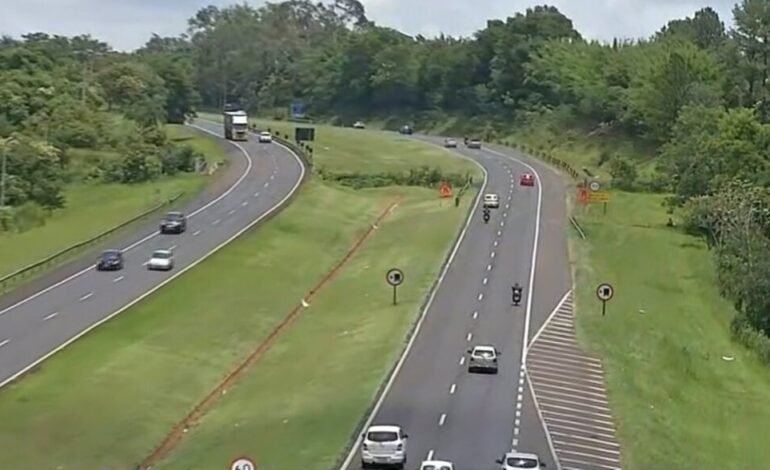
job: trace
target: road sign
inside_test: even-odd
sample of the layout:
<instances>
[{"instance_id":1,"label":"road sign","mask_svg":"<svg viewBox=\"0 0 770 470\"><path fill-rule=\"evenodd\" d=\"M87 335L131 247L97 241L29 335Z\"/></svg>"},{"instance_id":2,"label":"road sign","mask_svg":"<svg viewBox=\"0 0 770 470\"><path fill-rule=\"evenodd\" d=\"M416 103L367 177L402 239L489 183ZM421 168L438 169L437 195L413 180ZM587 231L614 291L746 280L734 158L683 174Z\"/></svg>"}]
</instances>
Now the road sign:
<instances>
[{"instance_id":1,"label":"road sign","mask_svg":"<svg viewBox=\"0 0 770 470\"><path fill-rule=\"evenodd\" d=\"M600 190L601 188L601 184L597 181L591 181L589 185L589 189L593 192L596 192Z\"/></svg>"},{"instance_id":2,"label":"road sign","mask_svg":"<svg viewBox=\"0 0 770 470\"><path fill-rule=\"evenodd\" d=\"M397 268L393 268L387 272L386 278L388 283L392 286L396 287L403 283L404 277L403 272Z\"/></svg>"},{"instance_id":3,"label":"road sign","mask_svg":"<svg viewBox=\"0 0 770 470\"><path fill-rule=\"evenodd\" d=\"M240 457L232 462L230 466L230 470L257 470L256 464L250 459L246 457Z\"/></svg>"},{"instance_id":4,"label":"road sign","mask_svg":"<svg viewBox=\"0 0 770 470\"><path fill-rule=\"evenodd\" d=\"M602 316L605 316L606 312L606 303L613 297L614 293L614 288L608 283L603 283L598 286L596 290L596 294L598 298L602 303Z\"/></svg>"},{"instance_id":5,"label":"road sign","mask_svg":"<svg viewBox=\"0 0 770 470\"><path fill-rule=\"evenodd\" d=\"M315 128L311 127L295 127L295 141L299 142L304 141L314 141Z\"/></svg>"},{"instance_id":6,"label":"road sign","mask_svg":"<svg viewBox=\"0 0 770 470\"><path fill-rule=\"evenodd\" d=\"M400 269L396 268L392 268L387 272L386 277L387 282L393 287L393 305L397 305L397 287L403 283L404 279L404 274Z\"/></svg>"},{"instance_id":7,"label":"road sign","mask_svg":"<svg viewBox=\"0 0 770 470\"><path fill-rule=\"evenodd\" d=\"M587 204L588 202L588 192L585 188L580 188L578 191L578 202L582 204Z\"/></svg>"},{"instance_id":8,"label":"road sign","mask_svg":"<svg viewBox=\"0 0 770 470\"><path fill-rule=\"evenodd\" d=\"M306 115L306 106L301 100L297 100L291 103L290 109L290 113L292 118L297 119L303 119Z\"/></svg>"},{"instance_id":9,"label":"road sign","mask_svg":"<svg viewBox=\"0 0 770 470\"><path fill-rule=\"evenodd\" d=\"M608 202L610 198L609 192L605 191L592 191L588 193L588 202L594 203L601 202Z\"/></svg>"},{"instance_id":10,"label":"road sign","mask_svg":"<svg viewBox=\"0 0 770 470\"><path fill-rule=\"evenodd\" d=\"M441 198L445 198L450 197L453 195L453 190L451 184L445 181L443 182L442 182L439 188L439 193Z\"/></svg>"}]
</instances>

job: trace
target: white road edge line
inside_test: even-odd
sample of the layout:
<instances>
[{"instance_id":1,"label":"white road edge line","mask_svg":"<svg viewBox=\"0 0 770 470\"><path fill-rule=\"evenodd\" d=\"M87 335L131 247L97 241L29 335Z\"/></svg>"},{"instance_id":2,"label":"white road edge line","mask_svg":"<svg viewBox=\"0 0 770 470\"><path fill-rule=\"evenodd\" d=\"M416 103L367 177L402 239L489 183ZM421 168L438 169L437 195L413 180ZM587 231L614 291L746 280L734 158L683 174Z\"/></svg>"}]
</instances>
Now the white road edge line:
<instances>
[{"instance_id":1,"label":"white road edge line","mask_svg":"<svg viewBox=\"0 0 770 470\"><path fill-rule=\"evenodd\" d=\"M489 176L485 167L477 161L460 153L447 151L458 157L467 160L478 166L483 171L484 179L475 201L466 218L466 222L459 235L443 269L421 313L410 338L379 397L372 410L366 418L362 427L364 429L368 428L377 414L397 377L417 337L425 318L446 275L466 235L487 186ZM361 442L361 436L359 431L355 440L346 458L340 466L341 470L347 469L356 455L356 451L359 447ZM465 359L464 355L460 360L460 365L464 365ZM441 145L431 144L442 149Z\"/></svg>"},{"instance_id":2,"label":"white road edge line","mask_svg":"<svg viewBox=\"0 0 770 470\"><path fill-rule=\"evenodd\" d=\"M525 372L527 378L526 382L537 414L541 423L549 448L557 470L562 470L561 464L559 460L550 434L534 390L531 379L528 372Z\"/></svg>"},{"instance_id":3,"label":"white road edge line","mask_svg":"<svg viewBox=\"0 0 770 470\"><path fill-rule=\"evenodd\" d=\"M572 292L571 287L564 295L554 308L551 313L545 321L540 328L529 342L527 346L527 350L531 349L531 348L547 327L550 323L552 319L558 312L563 305L569 297Z\"/></svg>"},{"instance_id":4,"label":"white road edge line","mask_svg":"<svg viewBox=\"0 0 770 470\"><path fill-rule=\"evenodd\" d=\"M89 332L135 305L178 277L199 264L250 229L279 208L297 191L305 176L306 169L300 157L287 147L281 144L276 143L292 155L301 168L299 177L287 195L265 212L239 231L194 262L182 269L174 272L171 276L114 312L78 333L50 352L0 383L0 389L65 348ZM247 175L253 165L248 153L241 145L231 141L226 141L237 147L243 154L248 161L247 170L231 188L217 198L190 215L198 213L217 202L231 192ZM216 133L197 127L203 130L218 137ZM34 296L41 295L46 291L42 291ZM25 302L35 297L31 297L21 302ZM87 268L82 273L94 268ZM58 285L65 284L62 280ZM72 280L80 274L71 277ZM53 286L47 289L52 290Z\"/></svg>"},{"instance_id":5,"label":"white road edge line","mask_svg":"<svg viewBox=\"0 0 770 470\"><path fill-rule=\"evenodd\" d=\"M189 214L187 218L191 218L202 212L222 200L238 187L249 174L253 166L252 161L247 152L238 144L232 141L228 141L241 150L247 163L247 167L238 179L226 191L216 198L208 203ZM28 297L0 311L0 316L40 296L73 280L94 269L94 266L90 266ZM159 235L159 231L156 231L121 250L124 253L142 244ZM220 138L219 134L193 124L190 126ZM0 383L0 389L6 383Z\"/></svg>"}]
</instances>

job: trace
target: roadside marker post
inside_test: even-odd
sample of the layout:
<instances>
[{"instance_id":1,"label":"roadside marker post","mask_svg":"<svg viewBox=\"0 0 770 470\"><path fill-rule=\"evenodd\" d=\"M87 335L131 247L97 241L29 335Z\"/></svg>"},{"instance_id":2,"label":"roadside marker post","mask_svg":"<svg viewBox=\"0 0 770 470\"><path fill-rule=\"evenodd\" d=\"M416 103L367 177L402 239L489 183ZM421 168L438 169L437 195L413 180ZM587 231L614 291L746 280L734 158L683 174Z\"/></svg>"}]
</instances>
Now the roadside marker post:
<instances>
[{"instance_id":1,"label":"roadside marker post","mask_svg":"<svg viewBox=\"0 0 770 470\"><path fill-rule=\"evenodd\" d=\"M257 466L250 458L246 457L239 457L230 464L230 470L257 470Z\"/></svg>"},{"instance_id":2,"label":"roadside marker post","mask_svg":"<svg viewBox=\"0 0 770 470\"><path fill-rule=\"evenodd\" d=\"M602 283L597 287L596 294L598 298L602 303L602 316L605 316L606 312L606 303L613 298L614 294L614 288L608 283Z\"/></svg>"},{"instance_id":3,"label":"roadside marker post","mask_svg":"<svg viewBox=\"0 0 770 470\"><path fill-rule=\"evenodd\" d=\"M404 274L400 269L396 268L392 268L387 272L386 276L386 280L388 284L392 286L393 290L393 305L397 305L397 288L403 283L404 279Z\"/></svg>"}]
</instances>

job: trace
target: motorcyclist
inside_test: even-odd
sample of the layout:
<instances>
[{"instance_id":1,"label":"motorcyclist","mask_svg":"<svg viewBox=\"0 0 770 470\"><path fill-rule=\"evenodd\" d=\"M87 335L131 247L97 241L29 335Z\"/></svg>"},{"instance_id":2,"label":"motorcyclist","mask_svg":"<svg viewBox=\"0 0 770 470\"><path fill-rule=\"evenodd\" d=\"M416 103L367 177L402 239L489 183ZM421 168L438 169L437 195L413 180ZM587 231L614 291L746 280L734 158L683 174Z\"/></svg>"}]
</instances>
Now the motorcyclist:
<instances>
[{"instance_id":1,"label":"motorcyclist","mask_svg":"<svg viewBox=\"0 0 770 470\"><path fill-rule=\"evenodd\" d=\"M512 287L512 302L514 305L518 305L521 300L522 290L521 286L520 286L517 281Z\"/></svg>"}]
</instances>

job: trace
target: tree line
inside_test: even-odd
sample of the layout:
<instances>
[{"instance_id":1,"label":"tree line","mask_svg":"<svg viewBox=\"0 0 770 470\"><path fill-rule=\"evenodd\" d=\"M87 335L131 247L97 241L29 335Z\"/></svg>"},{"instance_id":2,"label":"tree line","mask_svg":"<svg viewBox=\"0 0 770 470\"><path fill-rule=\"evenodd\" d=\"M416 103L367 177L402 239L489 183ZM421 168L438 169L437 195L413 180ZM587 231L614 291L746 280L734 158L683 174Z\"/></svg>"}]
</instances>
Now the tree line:
<instances>
[{"instance_id":1,"label":"tree line","mask_svg":"<svg viewBox=\"0 0 770 470\"><path fill-rule=\"evenodd\" d=\"M685 229L706 239L715 257L720 291L734 303L738 312L732 328L737 338L758 348L770 362L770 203L768 162L770 157L770 43L765 40L770 26L770 0L742 0L732 9L734 26L729 28L712 8L702 8L689 17L670 21L648 39L617 39L608 44L586 39L556 7L541 5L502 19L489 20L484 28L467 38L411 36L371 21L359 0L335 0L325 3L291 0L256 8L244 4L225 7L205 6L189 19L187 32L177 37L152 36L143 48L131 54L70 54L69 66L59 65L70 101L123 113L139 125L194 115L196 108L221 109L225 103L238 102L254 113L277 118L286 117L290 103L302 100L312 117L341 124L372 117L386 118L393 126L411 122L418 130L442 122L453 122L453 130L489 138L521 127L546 126L563 136L579 132L597 138L624 139L647 150L654 171L641 172L635 155L603 154L597 164L610 172L613 186L632 191L656 191L669 193L668 208L681 212ZM0 119L31 122L42 95L37 91L20 99L0 101L0 107L18 101L13 110L0 109ZM51 86L50 78L30 87L20 78L28 91ZM82 88L80 75L94 77ZM106 47L100 43L90 43L88 51ZM77 133L60 131L60 139Z\"/></svg>"},{"instance_id":2,"label":"tree line","mask_svg":"<svg viewBox=\"0 0 770 470\"><path fill-rule=\"evenodd\" d=\"M130 184L142 182L177 173L194 171L196 162L201 156L189 147L175 145L168 139L162 126L166 121L183 122L199 98L194 84L190 57L148 53L140 55L114 52L107 44L86 36L69 38L33 32L18 39L3 37L0 41L0 158L3 163L4 184L0 188L0 231L27 229L29 220L39 223L51 210L65 206L65 189L68 184L84 181L99 181Z\"/></svg>"}]
</instances>

